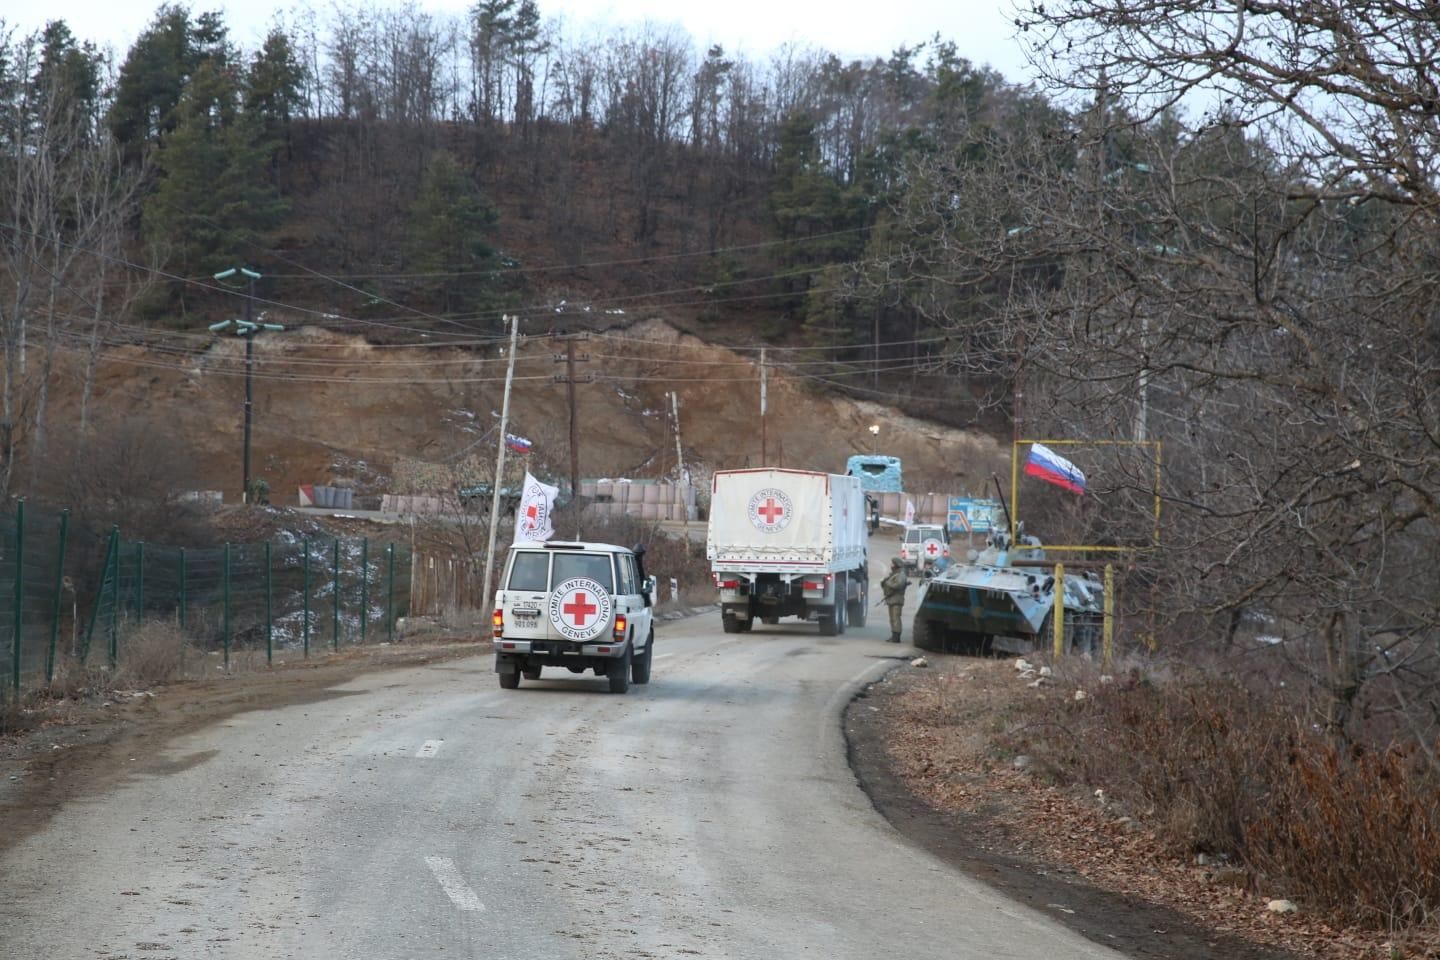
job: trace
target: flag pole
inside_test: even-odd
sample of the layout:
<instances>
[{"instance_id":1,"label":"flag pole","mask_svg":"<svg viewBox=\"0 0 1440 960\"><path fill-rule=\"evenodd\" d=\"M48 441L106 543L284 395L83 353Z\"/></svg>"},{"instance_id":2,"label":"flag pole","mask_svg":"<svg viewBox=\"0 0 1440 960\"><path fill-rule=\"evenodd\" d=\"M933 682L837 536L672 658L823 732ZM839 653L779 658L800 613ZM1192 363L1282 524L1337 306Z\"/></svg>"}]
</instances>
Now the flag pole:
<instances>
[{"instance_id":1,"label":"flag pole","mask_svg":"<svg viewBox=\"0 0 1440 960\"><path fill-rule=\"evenodd\" d=\"M482 586L484 602L481 611L493 609L493 597L491 583L491 575L496 539L502 478L506 449L506 434L508 423L508 411L516 359L516 350L518 338L518 314L511 317L511 337L497 448L496 466L492 486L492 502L489 521L488 543L485 558Z\"/></svg>"}]
</instances>

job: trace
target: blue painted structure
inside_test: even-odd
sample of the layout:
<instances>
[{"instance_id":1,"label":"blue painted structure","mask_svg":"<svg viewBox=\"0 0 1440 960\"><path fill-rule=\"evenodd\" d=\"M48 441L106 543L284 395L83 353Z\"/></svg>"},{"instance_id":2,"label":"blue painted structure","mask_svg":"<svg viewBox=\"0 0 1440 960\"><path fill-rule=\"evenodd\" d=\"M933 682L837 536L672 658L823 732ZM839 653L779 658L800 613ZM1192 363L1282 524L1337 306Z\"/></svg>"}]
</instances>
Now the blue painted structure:
<instances>
[{"instance_id":1,"label":"blue painted structure","mask_svg":"<svg viewBox=\"0 0 1440 960\"><path fill-rule=\"evenodd\" d=\"M860 477L862 489L867 492L903 493L903 485L900 458L886 455L853 455L848 458L845 474Z\"/></svg>"}]
</instances>

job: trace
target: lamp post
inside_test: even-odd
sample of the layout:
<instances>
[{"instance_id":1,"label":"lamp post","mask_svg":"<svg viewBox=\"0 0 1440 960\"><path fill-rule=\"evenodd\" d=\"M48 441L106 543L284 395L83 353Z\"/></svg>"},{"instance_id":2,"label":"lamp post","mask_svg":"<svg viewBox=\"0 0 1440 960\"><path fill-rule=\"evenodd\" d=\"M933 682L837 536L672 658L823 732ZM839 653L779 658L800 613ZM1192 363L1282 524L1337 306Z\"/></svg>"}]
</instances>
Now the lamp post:
<instances>
[{"instance_id":1,"label":"lamp post","mask_svg":"<svg viewBox=\"0 0 1440 960\"><path fill-rule=\"evenodd\" d=\"M248 504L251 490L251 443L253 412L253 385L252 381L254 336L263 330L283 331L283 324L253 322L254 285L261 275L243 267L228 269L214 275L214 280L224 282L238 273L247 279L246 307L244 320L228 319L208 326L211 331L220 332L234 326L235 334L245 338L245 381L242 500Z\"/></svg>"}]
</instances>

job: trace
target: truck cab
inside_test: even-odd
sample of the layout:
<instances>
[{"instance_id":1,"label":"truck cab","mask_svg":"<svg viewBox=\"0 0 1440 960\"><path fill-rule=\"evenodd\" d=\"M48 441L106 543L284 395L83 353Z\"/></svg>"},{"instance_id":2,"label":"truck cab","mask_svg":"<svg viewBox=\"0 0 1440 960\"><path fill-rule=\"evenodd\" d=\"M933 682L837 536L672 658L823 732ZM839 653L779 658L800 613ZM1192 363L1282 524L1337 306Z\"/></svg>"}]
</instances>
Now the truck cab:
<instances>
[{"instance_id":1,"label":"truck cab","mask_svg":"<svg viewBox=\"0 0 1440 960\"><path fill-rule=\"evenodd\" d=\"M643 548L630 549L610 544L574 541L517 544L510 549L497 595L492 620L495 667L501 688L516 689L522 679L539 680L544 666L562 668L577 675L589 670L608 679L611 692L625 694L630 683L649 683L654 641L653 616L654 579L643 572Z\"/></svg>"}]
</instances>

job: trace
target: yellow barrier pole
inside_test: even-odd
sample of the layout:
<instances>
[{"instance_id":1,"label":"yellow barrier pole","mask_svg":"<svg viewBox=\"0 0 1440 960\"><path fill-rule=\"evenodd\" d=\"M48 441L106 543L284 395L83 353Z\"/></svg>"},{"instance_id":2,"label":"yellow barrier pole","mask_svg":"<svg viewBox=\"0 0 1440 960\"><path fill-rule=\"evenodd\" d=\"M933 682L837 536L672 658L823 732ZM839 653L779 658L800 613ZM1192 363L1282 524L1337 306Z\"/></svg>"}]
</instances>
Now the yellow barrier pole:
<instances>
[{"instance_id":1,"label":"yellow barrier pole","mask_svg":"<svg viewBox=\"0 0 1440 960\"><path fill-rule=\"evenodd\" d=\"M1011 494L1009 535L1012 552L1018 546L1016 542L1018 519L1018 484L1019 472L1018 453L1020 446L1019 442L1013 442L1012 447L1012 459Z\"/></svg>"},{"instance_id":2,"label":"yellow barrier pole","mask_svg":"<svg viewBox=\"0 0 1440 960\"><path fill-rule=\"evenodd\" d=\"M1058 659L1064 655L1064 610L1063 606L1064 588L1064 564L1058 562L1055 566L1054 578L1052 618L1053 622L1053 648L1054 656Z\"/></svg>"},{"instance_id":3,"label":"yellow barrier pole","mask_svg":"<svg viewBox=\"0 0 1440 960\"><path fill-rule=\"evenodd\" d=\"M1107 670L1111 665L1113 654L1114 615L1115 604L1114 593L1114 571L1113 564L1106 564L1104 569L1103 634L1103 664Z\"/></svg>"}]
</instances>

